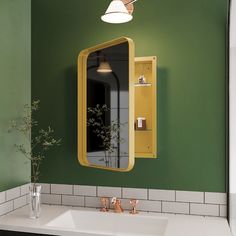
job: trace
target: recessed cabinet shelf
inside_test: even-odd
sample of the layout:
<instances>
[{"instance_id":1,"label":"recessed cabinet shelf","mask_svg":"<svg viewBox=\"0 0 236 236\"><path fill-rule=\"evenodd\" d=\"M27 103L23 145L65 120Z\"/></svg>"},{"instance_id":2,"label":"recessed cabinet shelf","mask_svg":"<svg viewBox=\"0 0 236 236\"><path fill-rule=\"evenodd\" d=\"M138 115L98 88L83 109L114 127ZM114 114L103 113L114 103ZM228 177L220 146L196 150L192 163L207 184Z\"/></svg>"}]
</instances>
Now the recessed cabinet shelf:
<instances>
[{"instance_id":1,"label":"recessed cabinet shelf","mask_svg":"<svg viewBox=\"0 0 236 236\"><path fill-rule=\"evenodd\" d=\"M135 129L135 158L157 158L157 131L156 127L157 117L157 103L156 70L157 66L156 65L156 57L135 57L135 79L134 83L135 91L134 89L135 95L135 123L138 117L142 117L146 119L146 129L142 130ZM145 83L138 83L138 78L143 75L145 79Z\"/></svg>"},{"instance_id":2,"label":"recessed cabinet shelf","mask_svg":"<svg viewBox=\"0 0 236 236\"><path fill-rule=\"evenodd\" d=\"M144 129L146 130L135 130L135 132L151 132L153 130L149 129Z\"/></svg>"},{"instance_id":3,"label":"recessed cabinet shelf","mask_svg":"<svg viewBox=\"0 0 236 236\"><path fill-rule=\"evenodd\" d=\"M135 83L134 86L137 87L151 87L151 83Z\"/></svg>"}]
</instances>

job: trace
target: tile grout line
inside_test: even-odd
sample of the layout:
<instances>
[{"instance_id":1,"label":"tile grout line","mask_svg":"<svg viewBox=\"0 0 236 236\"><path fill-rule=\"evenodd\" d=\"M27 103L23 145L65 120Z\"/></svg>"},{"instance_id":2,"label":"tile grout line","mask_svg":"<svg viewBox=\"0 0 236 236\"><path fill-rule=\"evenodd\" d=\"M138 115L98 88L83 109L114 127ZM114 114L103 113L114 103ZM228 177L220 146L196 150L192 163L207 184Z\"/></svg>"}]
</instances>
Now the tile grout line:
<instances>
[{"instance_id":1,"label":"tile grout line","mask_svg":"<svg viewBox=\"0 0 236 236\"><path fill-rule=\"evenodd\" d=\"M4 191L0 192L1 194L2 192L4 196L4 200L1 204L0 202L0 205L5 203L6 201L6 191Z\"/></svg>"},{"instance_id":2,"label":"tile grout line","mask_svg":"<svg viewBox=\"0 0 236 236\"><path fill-rule=\"evenodd\" d=\"M4 196L5 194L5 198L4 201L5 203L7 199L6 190Z\"/></svg>"}]
</instances>

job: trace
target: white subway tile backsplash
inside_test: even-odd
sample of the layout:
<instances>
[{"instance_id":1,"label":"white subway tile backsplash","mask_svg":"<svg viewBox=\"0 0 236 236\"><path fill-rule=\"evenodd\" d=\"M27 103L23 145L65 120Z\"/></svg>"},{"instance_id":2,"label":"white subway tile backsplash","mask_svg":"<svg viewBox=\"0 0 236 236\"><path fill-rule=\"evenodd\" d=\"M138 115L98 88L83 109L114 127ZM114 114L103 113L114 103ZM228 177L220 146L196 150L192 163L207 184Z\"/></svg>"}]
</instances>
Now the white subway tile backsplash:
<instances>
[{"instance_id":1,"label":"white subway tile backsplash","mask_svg":"<svg viewBox=\"0 0 236 236\"><path fill-rule=\"evenodd\" d=\"M130 203L130 199L138 199L137 209L140 213L144 212L168 214L189 214L197 216L208 216L227 217L227 197L225 193L221 193L185 191L152 189L132 188L107 187L99 186L74 185L54 184L40 184L42 188L41 202L45 204L65 205L77 207L96 208L100 208L101 206L100 197L109 197L109 207L111 211L115 208L111 203L111 197L115 197L119 198L123 209L130 211L132 208ZM26 184L21 186L1 192L0 193L0 216L20 207L24 206L29 203L29 188L30 184Z\"/></svg>"},{"instance_id":2,"label":"white subway tile backsplash","mask_svg":"<svg viewBox=\"0 0 236 236\"><path fill-rule=\"evenodd\" d=\"M29 192L30 183L20 186L21 194L21 196L28 194Z\"/></svg>"},{"instance_id":3,"label":"white subway tile backsplash","mask_svg":"<svg viewBox=\"0 0 236 236\"><path fill-rule=\"evenodd\" d=\"M185 191L176 191L176 201L184 202L188 202L203 203L204 201L204 192Z\"/></svg>"},{"instance_id":4,"label":"white subway tile backsplash","mask_svg":"<svg viewBox=\"0 0 236 236\"><path fill-rule=\"evenodd\" d=\"M159 212L161 212L161 202L159 201L155 201L143 200L139 200L138 204L137 205L137 209L143 211Z\"/></svg>"},{"instance_id":5,"label":"white subway tile backsplash","mask_svg":"<svg viewBox=\"0 0 236 236\"><path fill-rule=\"evenodd\" d=\"M123 192L122 198L126 198L133 199L131 198L138 199L142 199L146 200L147 198L147 189L130 188L129 188L122 188L122 192Z\"/></svg>"},{"instance_id":6,"label":"white subway tile backsplash","mask_svg":"<svg viewBox=\"0 0 236 236\"><path fill-rule=\"evenodd\" d=\"M84 196L78 196L66 195L62 195L62 205L75 206L81 206L83 207L85 205Z\"/></svg>"},{"instance_id":7,"label":"white subway tile backsplash","mask_svg":"<svg viewBox=\"0 0 236 236\"><path fill-rule=\"evenodd\" d=\"M6 200L6 192L4 191L2 192L0 192L0 204L5 202Z\"/></svg>"},{"instance_id":8,"label":"white subway tile backsplash","mask_svg":"<svg viewBox=\"0 0 236 236\"><path fill-rule=\"evenodd\" d=\"M158 200L171 201L175 201L175 191L173 190L163 190L153 189L149 189L149 200Z\"/></svg>"},{"instance_id":9,"label":"white subway tile backsplash","mask_svg":"<svg viewBox=\"0 0 236 236\"><path fill-rule=\"evenodd\" d=\"M14 199L18 197L20 197L20 187L15 187L17 188L13 188L6 191L6 200L8 201Z\"/></svg>"},{"instance_id":10,"label":"white subway tile backsplash","mask_svg":"<svg viewBox=\"0 0 236 236\"><path fill-rule=\"evenodd\" d=\"M98 186L97 190L98 192L98 196L103 197L114 197L121 198L121 188L117 187L102 187Z\"/></svg>"},{"instance_id":11,"label":"white subway tile backsplash","mask_svg":"<svg viewBox=\"0 0 236 236\"><path fill-rule=\"evenodd\" d=\"M189 203L175 202L162 202L162 212L166 213L170 213L185 214L189 214Z\"/></svg>"},{"instance_id":12,"label":"white subway tile backsplash","mask_svg":"<svg viewBox=\"0 0 236 236\"><path fill-rule=\"evenodd\" d=\"M53 204L60 205L62 201L62 199L61 195L51 194L41 194L41 202L45 204Z\"/></svg>"},{"instance_id":13,"label":"white subway tile backsplash","mask_svg":"<svg viewBox=\"0 0 236 236\"><path fill-rule=\"evenodd\" d=\"M214 216L219 216L219 205L207 204L190 203L190 214L197 215Z\"/></svg>"},{"instance_id":14,"label":"white subway tile backsplash","mask_svg":"<svg viewBox=\"0 0 236 236\"><path fill-rule=\"evenodd\" d=\"M51 193L51 188L50 184L44 183L39 183L40 186L41 184L41 193L46 193L44 194L48 193Z\"/></svg>"},{"instance_id":15,"label":"white subway tile backsplash","mask_svg":"<svg viewBox=\"0 0 236 236\"><path fill-rule=\"evenodd\" d=\"M80 206L101 208L100 197L116 197L121 199L123 209L127 210L131 210L130 199L134 198L139 200L137 207L140 211L156 212L160 212L176 214L185 214L217 216L221 215L225 217L226 208L223 200L222 201L224 195L217 193L216 194L193 191L183 191L167 190L153 189L131 188L127 188L95 186L75 185L71 189L71 185L65 185L51 184L51 193L63 194L62 199L62 205ZM204 199L210 201L211 205L204 204ZM113 209L113 205L109 202L110 208ZM217 201L218 201L217 205L210 206ZM218 206L218 213L215 212ZM190 203L191 205L191 212L190 209ZM67 194L73 194L71 196ZM51 200L49 202L53 204ZM59 205L59 200L57 200ZM222 205L220 209L220 204Z\"/></svg>"},{"instance_id":16,"label":"white subway tile backsplash","mask_svg":"<svg viewBox=\"0 0 236 236\"><path fill-rule=\"evenodd\" d=\"M0 216L1 216L10 212L11 211L13 211L13 201L9 201L7 202L6 202L0 205Z\"/></svg>"},{"instance_id":17,"label":"white subway tile backsplash","mask_svg":"<svg viewBox=\"0 0 236 236\"><path fill-rule=\"evenodd\" d=\"M30 201L30 195L28 193L26 196L26 201L28 205Z\"/></svg>"},{"instance_id":18,"label":"white subway tile backsplash","mask_svg":"<svg viewBox=\"0 0 236 236\"><path fill-rule=\"evenodd\" d=\"M85 197L85 207L91 207L96 208L101 207L100 197L91 197L87 196L89 197Z\"/></svg>"},{"instance_id":19,"label":"white subway tile backsplash","mask_svg":"<svg viewBox=\"0 0 236 236\"><path fill-rule=\"evenodd\" d=\"M226 204L227 200L227 196L226 193L222 193L210 192L206 192L205 195L205 203L216 204Z\"/></svg>"},{"instance_id":20,"label":"white subway tile backsplash","mask_svg":"<svg viewBox=\"0 0 236 236\"><path fill-rule=\"evenodd\" d=\"M124 210L131 210L132 208L130 203L130 199L121 199L121 205ZM110 203L110 208L114 209L113 208L115 207L111 204Z\"/></svg>"},{"instance_id":21,"label":"white subway tile backsplash","mask_svg":"<svg viewBox=\"0 0 236 236\"><path fill-rule=\"evenodd\" d=\"M79 185L75 185L74 188L74 195L90 196L96 196L96 188L97 190L96 186L91 186Z\"/></svg>"},{"instance_id":22,"label":"white subway tile backsplash","mask_svg":"<svg viewBox=\"0 0 236 236\"><path fill-rule=\"evenodd\" d=\"M54 194L65 194L72 195L73 193L73 187L72 185L56 184L51 184L51 193Z\"/></svg>"},{"instance_id":23,"label":"white subway tile backsplash","mask_svg":"<svg viewBox=\"0 0 236 236\"><path fill-rule=\"evenodd\" d=\"M227 206L225 205L220 205L220 216L223 217L227 217Z\"/></svg>"},{"instance_id":24,"label":"white subway tile backsplash","mask_svg":"<svg viewBox=\"0 0 236 236\"><path fill-rule=\"evenodd\" d=\"M26 205L27 203L26 195L22 196L14 200L14 209L16 209Z\"/></svg>"}]
</instances>

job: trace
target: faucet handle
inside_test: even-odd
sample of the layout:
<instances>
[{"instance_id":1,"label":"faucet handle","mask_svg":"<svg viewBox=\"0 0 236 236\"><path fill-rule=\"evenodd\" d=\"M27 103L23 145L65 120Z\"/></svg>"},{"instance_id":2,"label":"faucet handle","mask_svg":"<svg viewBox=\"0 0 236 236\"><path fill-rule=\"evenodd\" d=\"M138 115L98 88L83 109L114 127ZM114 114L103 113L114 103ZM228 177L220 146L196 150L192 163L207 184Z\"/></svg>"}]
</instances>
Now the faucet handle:
<instances>
[{"instance_id":1,"label":"faucet handle","mask_svg":"<svg viewBox=\"0 0 236 236\"><path fill-rule=\"evenodd\" d=\"M101 197L100 200L102 207L100 210L101 212L105 212L109 211L108 207L109 201L110 200L106 197Z\"/></svg>"},{"instance_id":2,"label":"faucet handle","mask_svg":"<svg viewBox=\"0 0 236 236\"><path fill-rule=\"evenodd\" d=\"M130 214L138 214L138 212L136 208L137 208L137 205L139 201L135 199L131 199L130 202L130 203L132 207L132 211L131 209Z\"/></svg>"},{"instance_id":3,"label":"faucet handle","mask_svg":"<svg viewBox=\"0 0 236 236\"><path fill-rule=\"evenodd\" d=\"M112 197L111 202L113 205L117 202L118 199L116 197Z\"/></svg>"}]
</instances>

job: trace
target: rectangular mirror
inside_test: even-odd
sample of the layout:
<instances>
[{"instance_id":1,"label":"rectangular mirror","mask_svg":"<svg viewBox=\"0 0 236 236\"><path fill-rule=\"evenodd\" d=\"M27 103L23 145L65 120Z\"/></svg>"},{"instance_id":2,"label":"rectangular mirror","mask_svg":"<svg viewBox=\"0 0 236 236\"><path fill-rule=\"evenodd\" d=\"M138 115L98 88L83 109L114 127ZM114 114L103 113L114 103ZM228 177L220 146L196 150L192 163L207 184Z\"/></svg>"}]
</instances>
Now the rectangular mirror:
<instances>
[{"instance_id":1,"label":"rectangular mirror","mask_svg":"<svg viewBox=\"0 0 236 236\"><path fill-rule=\"evenodd\" d=\"M131 39L122 37L118 39L110 41L82 51L79 56L78 61L78 158L81 165L111 170L124 171L128 171L132 169L134 164L134 88L133 84L134 72L134 45Z\"/></svg>"}]
</instances>

